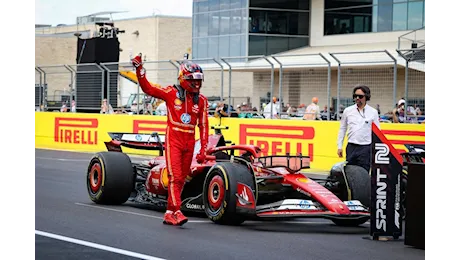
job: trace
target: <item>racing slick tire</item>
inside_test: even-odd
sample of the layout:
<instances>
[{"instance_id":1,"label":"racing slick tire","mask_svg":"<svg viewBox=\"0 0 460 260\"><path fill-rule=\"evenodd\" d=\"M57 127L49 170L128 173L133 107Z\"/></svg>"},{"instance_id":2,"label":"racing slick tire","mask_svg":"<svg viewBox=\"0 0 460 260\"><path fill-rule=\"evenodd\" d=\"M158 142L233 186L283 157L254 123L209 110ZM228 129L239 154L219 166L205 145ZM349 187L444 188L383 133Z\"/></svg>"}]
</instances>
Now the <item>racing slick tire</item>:
<instances>
[{"instance_id":1,"label":"racing slick tire","mask_svg":"<svg viewBox=\"0 0 460 260\"><path fill-rule=\"evenodd\" d=\"M369 174L363 167L354 165L345 165L344 170L346 179L346 183L342 176L344 191L340 194L344 197L339 197L342 201L351 200L357 200L361 202L365 207L370 207L371 190L371 178ZM367 222L369 218L362 218L358 219L331 219L337 226L348 226L346 227L358 226Z\"/></svg>"},{"instance_id":2,"label":"racing slick tire","mask_svg":"<svg viewBox=\"0 0 460 260\"><path fill-rule=\"evenodd\" d=\"M113 205L122 204L126 202L130 196L134 186L135 177L131 161L128 155L118 152L99 152L91 158L87 171L86 181L88 194L91 200L97 204L109 204Z\"/></svg>"},{"instance_id":3,"label":"racing slick tire","mask_svg":"<svg viewBox=\"0 0 460 260\"><path fill-rule=\"evenodd\" d=\"M371 187L371 177L369 173L362 167L354 165L347 165L343 163L337 163L332 169L329 178L333 180L337 180L340 184L339 185L339 191L334 192L337 196L337 197L343 201L352 200L359 200L365 207L370 207ZM342 166L344 174L342 173ZM342 176L345 175L346 179Z\"/></svg>"},{"instance_id":4,"label":"racing slick tire","mask_svg":"<svg viewBox=\"0 0 460 260\"><path fill-rule=\"evenodd\" d=\"M351 195L351 200L359 200L365 207L370 207L371 199L371 177L367 171L362 167L354 165L345 165L345 173L348 185Z\"/></svg>"},{"instance_id":5,"label":"racing slick tire","mask_svg":"<svg viewBox=\"0 0 460 260\"><path fill-rule=\"evenodd\" d=\"M237 186L238 182L242 183L250 187L254 191L255 187L254 179L249 169L243 164L227 162L221 162L212 167L207 174L203 186L203 199L204 211L210 220L217 224L228 225L240 225L246 220L246 216L236 213L237 197Z\"/></svg>"}]
</instances>

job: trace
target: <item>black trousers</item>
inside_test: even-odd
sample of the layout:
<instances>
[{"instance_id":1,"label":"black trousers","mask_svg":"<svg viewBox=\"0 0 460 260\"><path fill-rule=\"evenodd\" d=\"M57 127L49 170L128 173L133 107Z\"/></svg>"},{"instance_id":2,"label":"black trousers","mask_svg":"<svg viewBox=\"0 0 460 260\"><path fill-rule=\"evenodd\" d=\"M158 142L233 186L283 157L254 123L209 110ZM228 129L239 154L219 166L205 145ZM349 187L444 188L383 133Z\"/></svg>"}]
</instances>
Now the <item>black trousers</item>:
<instances>
[{"instance_id":1,"label":"black trousers","mask_svg":"<svg viewBox=\"0 0 460 260\"><path fill-rule=\"evenodd\" d=\"M346 149L346 156L347 164L350 165L355 165L360 166L367 170L369 172L371 165L371 145L360 145L352 143L348 143Z\"/></svg>"}]
</instances>

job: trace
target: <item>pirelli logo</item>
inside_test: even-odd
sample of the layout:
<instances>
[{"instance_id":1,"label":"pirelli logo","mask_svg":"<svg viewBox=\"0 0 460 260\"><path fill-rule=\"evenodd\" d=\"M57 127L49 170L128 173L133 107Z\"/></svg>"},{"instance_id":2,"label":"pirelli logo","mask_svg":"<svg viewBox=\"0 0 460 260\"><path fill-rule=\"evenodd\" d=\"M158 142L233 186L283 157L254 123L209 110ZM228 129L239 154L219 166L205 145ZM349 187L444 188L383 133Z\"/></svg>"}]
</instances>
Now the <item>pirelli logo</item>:
<instances>
[{"instance_id":1,"label":"pirelli logo","mask_svg":"<svg viewBox=\"0 0 460 260\"><path fill-rule=\"evenodd\" d=\"M287 153L293 155L300 154L309 156L312 163L314 160L314 147L313 140L315 136L315 130L313 127L301 126L287 126L265 125L260 125L240 124L240 144L249 144L259 146L262 151L262 156L273 155L284 155Z\"/></svg>"},{"instance_id":2,"label":"pirelli logo","mask_svg":"<svg viewBox=\"0 0 460 260\"><path fill-rule=\"evenodd\" d=\"M56 117L55 122L54 141L58 143L70 143L75 144L94 145L98 145L98 119L94 118L66 118Z\"/></svg>"},{"instance_id":3,"label":"pirelli logo","mask_svg":"<svg viewBox=\"0 0 460 260\"><path fill-rule=\"evenodd\" d=\"M165 121L151 120L133 120L133 133L149 133L156 132L160 134L165 134L166 128L166 123Z\"/></svg>"}]
</instances>

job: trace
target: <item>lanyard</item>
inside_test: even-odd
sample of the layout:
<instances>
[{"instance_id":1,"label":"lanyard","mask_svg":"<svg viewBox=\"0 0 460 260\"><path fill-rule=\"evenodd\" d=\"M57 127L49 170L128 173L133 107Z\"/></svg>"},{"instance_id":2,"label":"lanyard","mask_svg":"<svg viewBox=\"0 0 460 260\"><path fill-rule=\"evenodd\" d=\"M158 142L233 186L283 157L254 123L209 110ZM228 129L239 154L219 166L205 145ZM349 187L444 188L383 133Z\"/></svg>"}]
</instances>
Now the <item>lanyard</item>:
<instances>
[{"instance_id":1,"label":"lanyard","mask_svg":"<svg viewBox=\"0 0 460 260\"><path fill-rule=\"evenodd\" d=\"M364 118L365 118L365 111L363 107L363 114L361 114L361 111L360 113L358 106L357 108L358 112L361 117Z\"/></svg>"}]
</instances>

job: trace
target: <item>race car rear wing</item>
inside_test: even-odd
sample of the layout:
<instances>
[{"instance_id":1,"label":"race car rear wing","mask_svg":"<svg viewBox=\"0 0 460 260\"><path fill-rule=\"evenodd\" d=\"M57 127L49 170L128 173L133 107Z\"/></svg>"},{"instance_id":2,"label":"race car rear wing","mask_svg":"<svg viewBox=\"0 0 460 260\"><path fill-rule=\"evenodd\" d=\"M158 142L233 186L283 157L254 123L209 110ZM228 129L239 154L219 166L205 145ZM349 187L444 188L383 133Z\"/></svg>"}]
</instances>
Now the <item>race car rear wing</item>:
<instances>
[{"instance_id":1,"label":"race car rear wing","mask_svg":"<svg viewBox=\"0 0 460 260\"><path fill-rule=\"evenodd\" d=\"M108 133L112 140L108 142L104 142L108 151L122 152L122 147L145 150L155 150L159 151L161 157L163 155L165 140L165 135L161 135L156 132L150 134L140 133L128 133L110 132Z\"/></svg>"},{"instance_id":2,"label":"race car rear wing","mask_svg":"<svg viewBox=\"0 0 460 260\"><path fill-rule=\"evenodd\" d=\"M405 144L405 145L408 150L409 151L405 153L401 153L401 155L403 159L403 166L407 166L409 164L407 163L416 162L425 163L425 145L417 144Z\"/></svg>"},{"instance_id":3,"label":"race car rear wing","mask_svg":"<svg viewBox=\"0 0 460 260\"><path fill-rule=\"evenodd\" d=\"M282 155L259 157L256 159L266 168L284 167L290 171L293 172L297 172L302 169L309 169L310 167L310 157L308 156L298 155L292 156L288 154L286 155Z\"/></svg>"}]
</instances>

